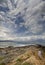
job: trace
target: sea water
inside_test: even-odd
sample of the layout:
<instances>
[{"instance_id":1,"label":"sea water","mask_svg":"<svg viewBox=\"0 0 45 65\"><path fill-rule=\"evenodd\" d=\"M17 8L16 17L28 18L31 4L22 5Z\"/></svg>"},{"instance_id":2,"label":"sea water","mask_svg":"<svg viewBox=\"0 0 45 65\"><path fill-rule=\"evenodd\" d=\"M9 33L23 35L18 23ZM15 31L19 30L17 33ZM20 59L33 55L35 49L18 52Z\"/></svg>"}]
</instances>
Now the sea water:
<instances>
[{"instance_id":1,"label":"sea water","mask_svg":"<svg viewBox=\"0 0 45 65\"><path fill-rule=\"evenodd\" d=\"M22 46L31 45L39 44L45 46L45 42L39 42L35 41L37 42L34 41L32 42L0 42L0 49L2 47L6 47L11 46L18 47Z\"/></svg>"}]
</instances>

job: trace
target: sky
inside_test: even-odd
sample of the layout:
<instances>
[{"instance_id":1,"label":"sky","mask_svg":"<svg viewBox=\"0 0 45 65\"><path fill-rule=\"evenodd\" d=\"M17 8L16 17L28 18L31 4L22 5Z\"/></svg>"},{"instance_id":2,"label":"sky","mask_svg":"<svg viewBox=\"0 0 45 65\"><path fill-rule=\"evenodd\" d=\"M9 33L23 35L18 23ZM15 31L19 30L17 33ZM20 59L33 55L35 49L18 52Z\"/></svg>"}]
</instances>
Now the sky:
<instances>
[{"instance_id":1,"label":"sky","mask_svg":"<svg viewBox=\"0 0 45 65\"><path fill-rule=\"evenodd\" d=\"M45 0L0 0L0 40L9 40L22 41L27 41L36 40L40 39L45 40Z\"/></svg>"}]
</instances>

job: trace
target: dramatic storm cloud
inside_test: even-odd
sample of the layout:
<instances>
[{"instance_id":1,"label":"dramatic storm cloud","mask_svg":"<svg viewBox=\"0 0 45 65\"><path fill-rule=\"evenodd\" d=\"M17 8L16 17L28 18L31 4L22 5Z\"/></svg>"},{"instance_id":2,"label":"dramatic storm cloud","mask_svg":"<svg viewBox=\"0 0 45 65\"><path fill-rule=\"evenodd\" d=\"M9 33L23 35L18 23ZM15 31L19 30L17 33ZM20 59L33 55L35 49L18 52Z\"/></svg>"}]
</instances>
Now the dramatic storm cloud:
<instances>
[{"instance_id":1,"label":"dramatic storm cloud","mask_svg":"<svg viewBox=\"0 0 45 65\"><path fill-rule=\"evenodd\" d=\"M45 0L0 0L0 40L12 40L21 41L19 40L25 41L34 40L41 39L45 40Z\"/></svg>"}]
</instances>

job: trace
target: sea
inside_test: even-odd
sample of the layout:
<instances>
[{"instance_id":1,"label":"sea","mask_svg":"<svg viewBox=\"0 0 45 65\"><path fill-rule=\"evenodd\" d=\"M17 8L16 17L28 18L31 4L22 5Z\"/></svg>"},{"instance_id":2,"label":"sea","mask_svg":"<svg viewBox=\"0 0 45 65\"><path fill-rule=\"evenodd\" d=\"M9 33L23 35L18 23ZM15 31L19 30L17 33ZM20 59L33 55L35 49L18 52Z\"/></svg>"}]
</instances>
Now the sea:
<instances>
[{"instance_id":1,"label":"sea","mask_svg":"<svg viewBox=\"0 0 45 65\"><path fill-rule=\"evenodd\" d=\"M5 47L12 46L17 47L30 45L36 45L36 44L45 46L45 41L41 42L42 41L39 42L35 41L31 42L27 41L29 42L2 42L1 40L0 44L0 48Z\"/></svg>"}]
</instances>

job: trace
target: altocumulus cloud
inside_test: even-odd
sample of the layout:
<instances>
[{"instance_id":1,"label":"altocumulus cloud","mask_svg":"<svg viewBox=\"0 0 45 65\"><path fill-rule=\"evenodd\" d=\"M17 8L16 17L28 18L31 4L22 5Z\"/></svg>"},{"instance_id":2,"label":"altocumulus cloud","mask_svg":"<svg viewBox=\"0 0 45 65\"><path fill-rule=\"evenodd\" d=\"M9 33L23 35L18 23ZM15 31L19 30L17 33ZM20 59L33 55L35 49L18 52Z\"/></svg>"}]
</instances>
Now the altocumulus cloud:
<instances>
[{"instance_id":1,"label":"altocumulus cloud","mask_svg":"<svg viewBox=\"0 0 45 65\"><path fill-rule=\"evenodd\" d=\"M29 1L25 0L1 0L3 1L0 0L0 40L13 40L20 41L20 40L24 41L28 40L26 41L33 40L41 39L45 40L45 0L36 0L38 1L34 0L27 0Z\"/></svg>"}]
</instances>

